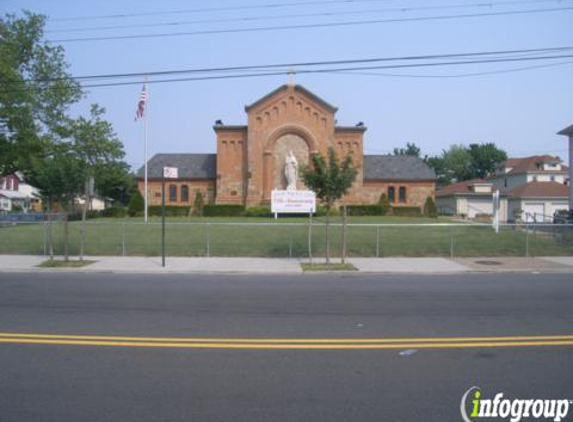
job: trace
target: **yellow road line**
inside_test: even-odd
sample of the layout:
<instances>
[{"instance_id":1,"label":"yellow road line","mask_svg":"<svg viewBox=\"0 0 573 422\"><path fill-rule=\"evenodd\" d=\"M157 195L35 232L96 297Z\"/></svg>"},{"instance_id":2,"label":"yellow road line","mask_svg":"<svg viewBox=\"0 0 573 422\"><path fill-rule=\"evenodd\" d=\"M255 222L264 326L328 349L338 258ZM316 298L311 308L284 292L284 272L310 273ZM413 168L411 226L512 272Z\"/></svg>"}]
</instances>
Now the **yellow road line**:
<instances>
[{"instance_id":1,"label":"yellow road line","mask_svg":"<svg viewBox=\"0 0 573 422\"><path fill-rule=\"evenodd\" d=\"M259 338L188 338L166 337L136 337L114 336L70 335L19 333L0 333L0 340L4 338L15 339L38 339L96 341L127 342L182 343L261 343L294 344L298 343L307 344L348 344L391 343L403 344L412 342L421 343L481 342L548 341L573 341L573 335L522 336L478 337L426 338L371 338L367 339L361 338L328 339L296 338L291 339L285 338L271 338L267 339Z\"/></svg>"},{"instance_id":2,"label":"yellow road line","mask_svg":"<svg viewBox=\"0 0 573 422\"><path fill-rule=\"evenodd\" d=\"M370 344L318 344L314 343L280 344L269 343L265 344L239 343L218 343L206 342L202 343L160 342L107 341L83 340L30 339L24 338L1 338L0 343L22 344L62 345L85 346L93 346L151 348L223 349L341 349L385 349L422 348L430 349L455 348L478 348L511 347L562 346L573 346L573 340L549 341L505 342L493 342L489 341L477 342L422 343Z\"/></svg>"}]
</instances>

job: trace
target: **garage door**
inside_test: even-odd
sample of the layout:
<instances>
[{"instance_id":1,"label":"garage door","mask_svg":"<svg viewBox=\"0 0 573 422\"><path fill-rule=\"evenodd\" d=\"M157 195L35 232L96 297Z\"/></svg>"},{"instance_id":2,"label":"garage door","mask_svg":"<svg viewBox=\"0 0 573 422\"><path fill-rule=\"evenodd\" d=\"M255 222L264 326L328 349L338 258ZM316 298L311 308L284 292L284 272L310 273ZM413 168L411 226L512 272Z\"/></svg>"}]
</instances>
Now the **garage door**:
<instances>
[{"instance_id":1,"label":"garage door","mask_svg":"<svg viewBox=\"0 0 573 422\"><path fill-rule=\"evenodd\" d=\"M523 210L524 214L523 219L527 222L544 222L544 203L531 203L525 202L523 205Z\"/></svg>"},{"instance_id":2,"label":"garage door","mask_svg":"<svg viewBox=\"0 0 573 422\"><path fill-rule=\"evenodd\" d=\"M477 214L484 214L493 215L493 206L492 199L488 198L468 198L468 218L475 218Z\"/></svg>"}]
</instances>

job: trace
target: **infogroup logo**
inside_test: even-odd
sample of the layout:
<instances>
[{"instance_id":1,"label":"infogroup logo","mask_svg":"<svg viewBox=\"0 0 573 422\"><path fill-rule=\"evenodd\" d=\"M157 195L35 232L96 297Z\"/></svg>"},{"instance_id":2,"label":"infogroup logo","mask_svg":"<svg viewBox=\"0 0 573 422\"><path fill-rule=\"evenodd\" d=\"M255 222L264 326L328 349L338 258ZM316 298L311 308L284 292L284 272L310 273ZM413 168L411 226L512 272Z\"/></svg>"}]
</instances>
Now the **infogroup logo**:
<instances>
[{"instance_id":1,"label":"infogroup logo","mask_svg":"<svg viewBox=\"0 0 573 422\"><path fill-rule=\"evenodd\" d=\"M496 418L500 420L508 419L512 422L519 422L523 419L544 419L559 422L566 418L573 401L568 399L505 399L503 393L499 393L495 394L493 399L487 399L483 398L482 390L478 387L474 386L465 392L461 400L460 410L462 418L464 422L474 422L481 418ZM468 408L471 410L468 416ZM467 403L469 399L472 403Z\"/></svg>"}]
</instances>

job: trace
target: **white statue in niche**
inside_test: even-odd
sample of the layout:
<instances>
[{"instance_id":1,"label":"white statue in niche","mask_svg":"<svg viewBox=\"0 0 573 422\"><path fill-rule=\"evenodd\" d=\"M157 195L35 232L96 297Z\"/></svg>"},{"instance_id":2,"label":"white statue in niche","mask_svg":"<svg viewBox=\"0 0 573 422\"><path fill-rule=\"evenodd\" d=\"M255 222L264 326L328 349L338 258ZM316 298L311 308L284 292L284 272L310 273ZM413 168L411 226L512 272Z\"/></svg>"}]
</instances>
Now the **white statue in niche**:
<instances>
[{"instance_id":1,"label":"white statue in niche","mask_svg":"<svg viewBox=\"0 0 573 422\"><path fill-rule=\"evenodd\" d=\"M296 157L291 149L287 155L286 154L285 161L285 176L287 183L287 190L295 190L297 189L296 185L298 176L298 163Z\"/></svg>"}]
</instances>

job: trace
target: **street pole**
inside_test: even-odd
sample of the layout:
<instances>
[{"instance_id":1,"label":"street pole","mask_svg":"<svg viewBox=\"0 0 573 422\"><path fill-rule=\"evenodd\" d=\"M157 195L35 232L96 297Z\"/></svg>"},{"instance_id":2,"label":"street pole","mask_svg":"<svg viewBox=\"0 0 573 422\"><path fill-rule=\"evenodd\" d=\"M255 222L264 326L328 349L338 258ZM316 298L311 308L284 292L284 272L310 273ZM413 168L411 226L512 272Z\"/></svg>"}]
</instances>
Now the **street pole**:
<instances>
[{"instance_id":1,"label":"street pole","mask_svg":"<svg viewBox=\"0 0 573 422\"><path fill-rule=\"evenodd\" d=\"M148 110L148 101L146 101L145 108L143 116L144 122L144 220L146 224L148 221L148 138L147 140L148 124L147 118ZM147 91L147 76L145 76L145 90L147 95L150 95Z\"/></svg>"},{"instance_id":2,"label":"street pole","mask_svg":"<svg viewBox=\"0 0 573 422\"><path fill-rule=\"evenodd\" d=\"M162 267L165 267L165 175L163 172L162 181Z\"/></svg>"}]
</instances>

